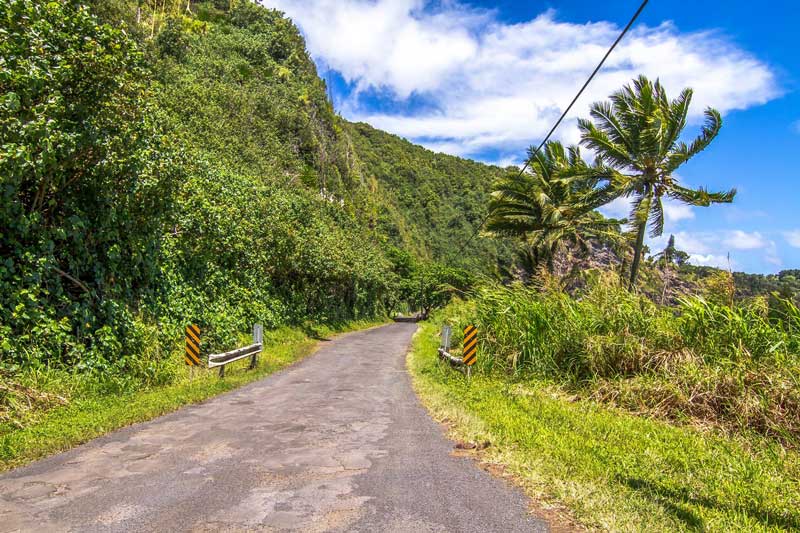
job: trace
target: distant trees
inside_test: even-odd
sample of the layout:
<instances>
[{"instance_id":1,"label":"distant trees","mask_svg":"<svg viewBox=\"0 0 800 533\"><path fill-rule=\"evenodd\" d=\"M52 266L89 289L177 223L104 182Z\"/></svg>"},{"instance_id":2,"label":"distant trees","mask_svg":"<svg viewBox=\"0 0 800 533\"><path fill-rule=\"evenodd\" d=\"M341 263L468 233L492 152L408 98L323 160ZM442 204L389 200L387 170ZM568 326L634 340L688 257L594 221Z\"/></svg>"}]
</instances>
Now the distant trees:
<instances>
[{"instance_id":1,"label":"distant trees","mask_svg":"<svg viewBox=\"0 0 800 533\"><path fill-rule=\"evenodd\" d=\"M654 259L662 264L666 267L670 265L676 265L680 266L686 263L690 256L684 251L677 249L674 235L670 235L667 245L663 251L655 255Z\"/></svg>"},{"instance_id":2,"label":"distant trees","mask_svg":"<svg viewBox=\"0 0 800 533\"><path fill-rule=\"evenodd\" d=\"M418 311L422 319L426 319L434 308L443 307L455 296L470 290L475 277L465 269L454 268L439 262L419 260L406 251L391 246L388 251L389 257L393 264L398 302L407 304L410 310Z\"/></svg>"},{"instance_id":3,"label":"distant trees","mask_svg":"<svg viewBox=\"0 0 800 533\"><path fill-rule=\"evenodd\" d=\"M707 147L720 131L722 120L718 112L710 108L705 111L705 122L698 137L688 145L679 139L685 126L693 91L687 88L674 100L669 100L661 83L639 76L633 83L612 94L609 101L593 103L590 113L593 120L580 119L581 143L597 154L596 163L589 165L582 161L577 148L570 148L567 156L558 143L548 143L541 153L531 153L527 172L497 181L490 207L489 228L497 233L519 235L552 253L558 242L578 243L593 238L618 222L591 218L594 210L616 198L630 198L633 204L629 221L635 232L628 287L635 288L645 244L644 239L648 224L653 237L661 235L664 228L664 197L697 206L731 202L736 194L735 188L724 192L710 192L703 188L693 189L681 186L673 173L684 163ZM687 259L667 250L670 261Z\"/></svg>"}]
</instances>

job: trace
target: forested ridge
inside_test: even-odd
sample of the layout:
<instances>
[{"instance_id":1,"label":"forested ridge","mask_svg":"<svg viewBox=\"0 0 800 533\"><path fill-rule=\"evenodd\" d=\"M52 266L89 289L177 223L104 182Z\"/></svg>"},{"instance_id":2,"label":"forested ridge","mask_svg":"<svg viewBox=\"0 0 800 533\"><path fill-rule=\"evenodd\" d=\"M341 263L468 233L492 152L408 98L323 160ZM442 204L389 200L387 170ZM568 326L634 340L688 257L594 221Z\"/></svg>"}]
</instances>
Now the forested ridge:
<instances>
[{"instance_id":1,"label":"forested ridge","mask_svg":"<svg viewBox=\"0 0 800 533\"><path fill-rule=\"evenodd\" d=\"M200 324L206 351L229 346L256 321L269 327L380 316L399 310L426 309L449 298L450 290L465 288L474 276L530 278L536 266L527 247L503 238L471 237L488 212L490 191L509 177L508 170L433 152L362 123L352 124L336 114L297 27L281 13L247 1L63 1L14 0L0 5L2 68L0 110L2 193L0 248L0 365L14 369L43 364L78 369L104 377L159 382L187 322ZM795 277L734 276L740 298L781 291L784 296L796 294ZM684 266L674 272L687 283L672 283L670 291L691 290L717 271ZM662 300L666 291L652 257L643 263L644 292ZM625 266L626 260L610 240L606 249ZM618 267L591 263L572 270Z\"/></svg>"},{"instance_id":2,"label":"forested ridge","mask_svg":"<svg viewBox=\"0 0 800 533\"><path fill-rule=\"evenodd\" d=\"M366 171L376 181L379 197L384 205L378 220L378 228L397 245L413 251L416 255L490 274L496 274L498 266L508 266L511 260L511 243L504 240L474 238L475 228L481 224L485 215L488 196L494 182L505 173L504 169L453 156L434 152L415 145L406 140L374 128L364 123L348 123L343 121Z\"/></svg>"},{"instance_id":3,"label":"forested ridge","mask_svg":"<svg viewBox=\"0 0 800 533\"><path fill-rule=\"evenodd\" d=\"M0 364L12 373L40 365L78 370L108 382L112 390L168 381L175 375L182 329L189 322L202 327L204 351L228 348L257 321L270 328L288 324L327 323L381 316L403 309L426 309L450 295L441 287L464 288L473 274L496 275L498 245L491 241L459 255L458 248L484 215L491 181L501 169L431 152L336 115L298 29L283 14L248 1L175 2L11 0L0 5L2 75L0 79L0 168L3 182L0 287Z\"/></svg>"}]
</instances>

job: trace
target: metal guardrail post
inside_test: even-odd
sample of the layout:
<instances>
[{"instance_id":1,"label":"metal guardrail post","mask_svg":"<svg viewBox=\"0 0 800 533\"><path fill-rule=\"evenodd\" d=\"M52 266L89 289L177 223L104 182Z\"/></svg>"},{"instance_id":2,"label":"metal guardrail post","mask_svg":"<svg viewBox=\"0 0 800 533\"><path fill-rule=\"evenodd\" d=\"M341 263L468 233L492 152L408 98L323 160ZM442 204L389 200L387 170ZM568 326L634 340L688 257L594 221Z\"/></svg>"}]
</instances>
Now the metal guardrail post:
<instances>
[{"instance_id":1,"label":"metal guardrail post","mask_svg":"<svg viewBox=\"0 0 800 533\"><path fill-rule=\"evenodd\" d=\"M253 329L253 344L263 345L263 326L259 324L254 324ZM256 368L257 364L257 358L258 352L254 352L251 357L251 360L249 368L251 370Z\"/></svg>"},{"instance_id":2,"label":"metal guardrail post","mask_svg":"<svg viewBox=\"0 0 800 533\"><path fill-rule=\"evenodd\" d=\"M441 344L437 351L440 358L461 371L466 373L468 379L471 375L471 366L476 362L477 356L477 351L478 329L473 325L469 325L465 328L462 355L460 358L449 353L451 334L452 334L450 326L444 325L441 334Z\"/></svg>"},{"instance_id":3,"label":"metal guardrail post","mask_svg":"<svg viewBox=\"0 0 800 533\"><path fill-rule=\"evenodd\" d=\"M452 332L450 325L444 325L442 329L441 338L441 347L445 352L449 352L451 336Z\"/></svg>"}]
</instances>

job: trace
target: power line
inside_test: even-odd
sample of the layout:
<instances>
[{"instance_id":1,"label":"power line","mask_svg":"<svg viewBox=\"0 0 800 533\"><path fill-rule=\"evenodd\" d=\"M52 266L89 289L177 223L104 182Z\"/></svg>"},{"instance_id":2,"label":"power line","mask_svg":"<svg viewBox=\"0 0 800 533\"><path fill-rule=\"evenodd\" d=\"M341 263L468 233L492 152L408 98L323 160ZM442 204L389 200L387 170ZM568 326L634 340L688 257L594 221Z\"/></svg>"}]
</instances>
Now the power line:
<instances>
[{"instance_id":1,"label":"power line","mask_svg":"<svg viewBox=\"0 0 800 533\"><path fill-rule=\"evenodd\" d=\"M604 63L638 18L650 0L644 0L626 26L605 54L602 59L557 121L546 136L525 162L517 177L521 177L529 165L530 160L538 154L541 149L547 142L566 116L587 87L602 67ZM467 241L462 246L459 251L459 254L463 252L466 247L474 238L482 228L489 218L490 214L488 212L481 222Z\"/></svg>"}]
</instances>

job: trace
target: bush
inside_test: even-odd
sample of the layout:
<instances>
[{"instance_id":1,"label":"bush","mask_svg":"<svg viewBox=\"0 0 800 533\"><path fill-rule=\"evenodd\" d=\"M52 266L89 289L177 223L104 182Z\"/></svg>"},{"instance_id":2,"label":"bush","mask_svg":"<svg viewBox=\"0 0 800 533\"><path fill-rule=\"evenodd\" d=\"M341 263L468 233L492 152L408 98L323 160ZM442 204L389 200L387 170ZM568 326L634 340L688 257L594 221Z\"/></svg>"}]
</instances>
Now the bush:
<instances>
[{"instance_id":1,"label":"bush","mask_svg":"<svg viewBox=\"0 0 800 533\"><path fill-rule=\"evenodd\" d=\"M519 378L534 377L560 383L568 389L636 411L664 416L676 420L695 419L741 430L756 431L796 444L800 435L800 388L795 377L800 371L800 342L796 306L786 300L787 311L781 320L770 319L767 304L757 301L732 307L696 297L683 300L677 308L661 307L622 288L614 275L603 275L574 298L546 283L538 288L489 286L476 293L475 303L477 324L481 331L481 364L485 369L512 372Z\"/></svg>"},{"instance_id":2,"label":"bush","mask_svg":"<svg viewBox=\"0 0 800 533\"><path fill-rule=\"evenodd\" d=\"M321 135L311 144L326 142L333 127L332 113L319 118L321 129L308 124L315 112L297 99L300 93L312 86L317 105L326 106L322 86L305 55L292 54L290 66L304 75L290 83L276 82L270 72L277 59L271 46L302 46L298 31L279 14L256 6L241 7L235 17L255 16L254 29L218 29L197 47L199 36L183 30L184 18L168 19L155 40L156 57L146 57L130 35L102 23L76 1L48 2L14 0L0 4L3 39L0 43L0 133L4 141L0 154L0 253L0 365L10 368L49 366L74 369L119 389L162 383L173 370L162 362L173 353L188 321L203 327L203 351L228 348L257 321L269 327L306 321L341 321L384 313L392 292L390 265L374 237L347 209L312 190L285 185L285 172L305 168L295 149L304 142L293 136L277 139L278 128L265 105L278 105L297 122L296 135ZM224 99L249 92L250 114L240 115ZM250 86L241 88L243 67L264 67ZM229 132L217 126L226 122L250 151L231 145ZM157 83L152 71L180 74ZM210 98L191 98L200 88L210 88ZM192 113L190 102L204 111L182 121L183 113ZM244 127L255 115L264 117L253 130ZM248 166L247 152L259 162Z\"/></svg>"},{"instance_id":3,"label":"bush","mask_svg":"<svg viewBox=\"0 0 800 533\"><path fill-rule=\"evenodd\" d=\"M122 31L100 23L75 1L55 2L12 0L0 4L3 38L0 43L0 136L4 141L0 153L0 257L0 322L16 341L2 346L0 361L20 363L35 361L74 364L109 350L136 351L127 341L131 314L118 300L134 303L151 292L159 274L158 251L177 180L173 177L169 143L158 125L160 118L149 102L143 59L136 44ZM108 343L114 336L120 343Z\"/></svg>"}]
</instances>

